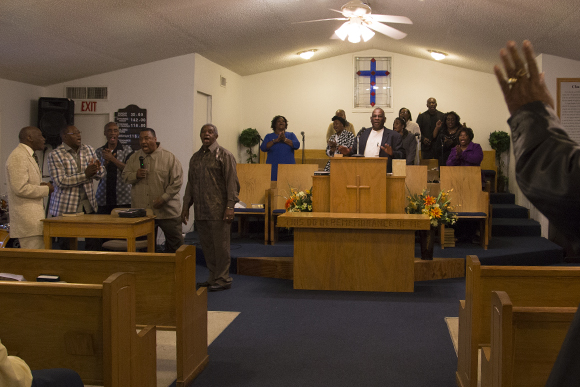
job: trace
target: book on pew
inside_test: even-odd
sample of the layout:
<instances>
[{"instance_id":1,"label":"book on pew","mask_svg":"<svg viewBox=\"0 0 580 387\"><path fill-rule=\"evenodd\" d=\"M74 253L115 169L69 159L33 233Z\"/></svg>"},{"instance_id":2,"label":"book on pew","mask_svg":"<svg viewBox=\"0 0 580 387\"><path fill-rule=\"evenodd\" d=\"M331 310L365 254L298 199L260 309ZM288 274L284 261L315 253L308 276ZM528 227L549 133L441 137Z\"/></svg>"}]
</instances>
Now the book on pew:
<instances>
[{"instance_id":1,"label":"book on pew","mask_svg":"<svg viewBox=\"0 0 580 387\"><path fill-rule=\"evenodd\" d=\"M37 282L60 282L60 276L56 275L50 275L42 274L37 277Z\"/></svg>"},{"instance_id":2,"label":"book on pew","mask_svg":"<svg viewBox=\"0 0 580 387\"><path fill-rule=\"evenodd\" d=\"M0 273L0 280L5 281L26 281L24 277L22 275L7 273Z\"/></svg>"}]
</instances>

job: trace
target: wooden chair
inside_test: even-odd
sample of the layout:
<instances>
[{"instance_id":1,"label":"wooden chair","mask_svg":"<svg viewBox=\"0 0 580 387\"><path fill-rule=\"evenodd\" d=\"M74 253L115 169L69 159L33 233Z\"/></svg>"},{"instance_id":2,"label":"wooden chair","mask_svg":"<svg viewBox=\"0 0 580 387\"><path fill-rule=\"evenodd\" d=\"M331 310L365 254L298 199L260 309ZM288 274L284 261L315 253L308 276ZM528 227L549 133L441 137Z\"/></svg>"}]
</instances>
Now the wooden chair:
<instances>
[{"instance_id":1,"label":"wooden chair","mask_svg":"<svg viewBox=\"0 0 580 387\"><path fill-rule=\"evenodd\" d=\"M0 249L0 266L4 272L21 274L28 279L32 279L41 274L57 274L64 281L77 283L100 284L110 275L117 272L130 272L135 274L136 284L136 322L138 326L149 325L156 325L158 330L176 330L177 387L183 387L190 383L204 368L208 363L207 342L207 291L204 287L196 291L196 263L195 246L183 245L173 254L162 253L70 251L48 250Z\"/></svg>"},{"instance_id":2,"label":"wooden chair","mask_svg":"<svg viewBox=\"0 0 580 387\"><path fill-rule=\"evenodd\" d=\"M536 307L532 306L524 307L512 304L509 294L503 291L492 291L491 296L491 337L490 346L481 347L483 351L481 367L481 387L543 387L546 383L577 309L576 307Z\"/></svg>"},{"instance_id":3,"label":"wooden chair","mask_svg":"<svg viewBox=\"0 0 580 387\"><path fill-rule=\"evenodd\" d=\"M234 208L235 215L238 217L238 230L241 237L245 229L247 216L262 217L264 220L264 244L268 244L269 238L269 191L271 184L271 164L237 164L236 168L238 177L240 184L239 200L245 203L247 208ZM262 208L253 207L262 205Z\"/></svg>"},{"instance_id":4,"label":"wooden chair","mask_svg":"<svg viewBox=\"0 0 580 387\"><path fill-rule=\"evenodd\" d=\"M324 170L325 167L330 157L326 155L326 149L310 149L302 150L304 149L299 149L295 151L295 158L296 164L302 164L302 155L304 152L304 164L318 164L318 170Z\"/></svg>"},{"instance_id":5,"label":"wooden chair","mask_svg":"<svg viewBox=\"0 0 580 387\"><path fill-rule=\"evenodd\" d=\"M406 188L405 197L406 195L406 205L409 202L408 197L409 196L417 194L421 194L424 189L427 189L427 174L428 174L426 165L407 165L406 168L405 184Z\"/></svg>"},{"instance_id":6,"label":"wooden chair","mask_svg":"<svg viewBox=\"0 0 580 387\"><path fill-rule=\"evenodd\" d=\"M480 166L485 176L492 176L492 179L490 181L490 192L496 192L497 182L497 175L496 154L496 150L484 150L483 153L483 159Z\"/></svg>"},{"instance_id":7,"label":"wooden chair","mask_svg":"<svg viewBox=\"0 0 580 387\"><path fill-rule=\"evenodd\" d=\"M461 387L477 387L478 371L478 351L480 347L489 345L490 341L491 311L491 291L506 291L516 306L524 306L577 307L580 302L580 267L503 266L482 266L476 256L467 255L466 260L466 291L465 300L460 300L459 311L458 360L456 376L457 385Z\"/></svg>"},{"instance_id":8,"label":"wooden chair","mask_svg":"<svg viewBox=\"0 0 580 387\"><path fill-rule=\"evenodd\" d=\"M110 239L103 243L102 246L105 250L114 251L127 251L127 241L123 239ZM145 240L136 240L136 250L147 250L148 242L145 238ZM111 211L111 216L115 217L119 217L118 213L121 211L127 210L127 208L116 208ZM148 217L154 217L153 209L146 209L146 213Z\"/></svg>"},{"instance_id":9,"label":"wooden chair","mask_svg":"<svg viewBox=\"0 0 580 387\"><path fill-rule=\"evenodd\" d=\"M154 326L148 326L137 334L135 322L135 275L128 273L114 273L98 285L92 284L0 281L0 337L11 353L20 357L33 369L58 368L68 368L76 371L85 384L113 387L127 387L156 386L156 330Z\"/></svg>"},{"instance_id":10,"label":"wooden chair","mask_svg":"<svg viewBox=\"0 0 580 387\"><path fill-rule=\"evenodd\" d=\"M277 235L276 220L277 216L285 212L285 203L290 194L290 189L293 188L301 191L311 189L313 185L313 178L314 172L318 170L318 165L314 164L280 164L278 167L277 188L270 190L270 243L273 244L277 241Z\"/></svg>"},{"instance_id":11,"label":"wooden chair","mask_svg":"<svg viewBox=\"0 0 580 387\"><path fill-rule=\"evenodd\" d=\"M441 190L448 190L453 189L451 196L451 201L452 205L455 209L458 219L474 219L479 220L480 226L481 247L487 248L491 233L491 214L489 200L489 193L482 191L481 171L481 167L454 166L448 167L442 166L440 169L440 184ZM445 226L441 225L441 247L444 248L445 242Z\"/></svg>"},{"instance_id":12,"label":"wooden chair","mask_svg":"<svg viewBox=\"0 0 580 387\"><path fill-rule=\"evenodd\" d=\"M10 238L9 232L8 231L4 229L0 229L0 248L5 248Z\"/></svg>"}]
</instances>

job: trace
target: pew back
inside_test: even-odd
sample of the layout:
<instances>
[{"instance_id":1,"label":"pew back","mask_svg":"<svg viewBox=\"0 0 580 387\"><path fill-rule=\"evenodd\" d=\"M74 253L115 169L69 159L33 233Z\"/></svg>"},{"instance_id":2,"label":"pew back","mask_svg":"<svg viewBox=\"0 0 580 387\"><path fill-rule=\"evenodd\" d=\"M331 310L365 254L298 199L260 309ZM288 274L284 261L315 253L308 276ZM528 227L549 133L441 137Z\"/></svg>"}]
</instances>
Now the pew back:
<instances>
[{"instance_id":1,"label":"pew back","mask_svg":"<svg viewBox=\"0 0 580 387\"><path fill-rule=\"evenodd\" d=\"M458 360L457 381L460 386L477 387L478 357L479 346L490 343L491 305L491 291L506 291L516 306L525 306L577 307L580 302L580 267L501 266L481 266L478 257L469 255L466 258L466 299L460 302L459 315Z\"/></svg>"},{"instance_id":2,"label":"pew back","mask_svg":"<svg viewBox=\"0 0 580 387\"><path fill-rule=\"evenodd\" d=\"M501 291L491 293L491 344L489 350L483 352L487 355L482 357L482 372L481 379L482 387L541 387L545 385L577 309L576 307L519 307L513 305L508 293Z\"/></svg>"},{"instance_id":3,"label":"pew back","mask_svg":"<svg viewBox=\"0 0 580 387\"><path fill-rule=\"evenodd\" d=\"M27 362L32 369L55 368L69 368L75 370L86 384L102 384L106 387L156 386L156 367L155 328L150 326L137 334L135 328L135 276L128 273L117 273L110 276L100 285L64 283L12 282L0 281L0 335L6 347Z\"/></svg>"},{"instance_id":4,"label":"pew back","mask_svg":"<svg viewBox=\"0 0 580 387\"><path fill-rule=\"evenodd\" d=\"M10 249L0 249L0 266L6 272L21 274L28 280L33 280L40 274L58 274L62 280L69 282L92 284L101 284L110 274L121 271L134 273L136 280L136 324L141 325L156 325L158 329L176 330L177 344L177 367L178 385L192 380L207 365L207 293L205 287L196 291L195 264L195 246L183 245L175 254L108 252Z\"/></svg>"},{"instance_id":5,"label":"pew back","mask_svg":"<svg viewBox=\"0 0 580 387\"><path fill-rule=\"evenodd\" d=\"M247 208L243 209L239 208L235 208L235 214L238 218L238 232L242 235L246 225L245 219L250 216L256 217L262 217L264 221L264 244L268 242L268 235L269 195L268 195L271 184L271 164L236 164L237 175L240 185L239 200L245 203ZM252 208L252 205L262 205L262 208Z\"/></svg>"}]
</instances>

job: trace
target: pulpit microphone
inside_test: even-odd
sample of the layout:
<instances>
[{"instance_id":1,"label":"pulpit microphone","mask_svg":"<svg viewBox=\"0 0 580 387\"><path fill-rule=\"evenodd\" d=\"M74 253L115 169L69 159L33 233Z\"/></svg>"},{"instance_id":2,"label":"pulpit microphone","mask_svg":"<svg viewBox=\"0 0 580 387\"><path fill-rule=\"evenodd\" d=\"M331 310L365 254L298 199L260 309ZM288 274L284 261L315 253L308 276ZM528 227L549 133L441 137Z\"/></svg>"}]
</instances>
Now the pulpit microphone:
<instances>
[{"instance_id":1,"label":"pulpit microphone","mask_svg":"<svg viewBox=\"0 0 580 387\"><path fill-rule=\"evenodd\" d=\"M302 164L304 164L305 152L305 135L304 131L301 131L302 141Z\"/></svg>"},{"instance_id":2,"label":"pulpit microphone","mask_svg":"<svg viewBox=\"0 0 580 387\"><path fill-rule=\"evenodd\" d=\"M354 154L350 157L362 157L365 155L361 155L359 154L360 138L360 132L363 130L361 130L356 137L357 146L356 149L356 154Z\"/></svg>"},{"instance_id":3,"label":"pulpit microphone","mask_svg":"<svg viewBox=\"0 0 580 387\"><path fill-rule=\"evenodd\" d=\"M140 164L140 168L142 169L146 168L144 166L144 157L142 156L139 157Z\"/></svg>"}]
</instances>

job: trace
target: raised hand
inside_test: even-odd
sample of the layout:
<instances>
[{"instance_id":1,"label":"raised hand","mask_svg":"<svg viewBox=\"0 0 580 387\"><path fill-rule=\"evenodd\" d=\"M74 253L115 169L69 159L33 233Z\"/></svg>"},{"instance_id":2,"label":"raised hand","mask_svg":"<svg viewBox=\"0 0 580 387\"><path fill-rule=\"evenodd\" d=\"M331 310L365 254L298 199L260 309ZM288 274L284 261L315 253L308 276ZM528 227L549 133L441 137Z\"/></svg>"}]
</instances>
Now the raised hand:
<instances>
[{"instance_id":1,"label":"raised hand","mask_svg":"<svg viewBox=\"0 0 580 387\"><path fill-rule=\"evenodd\" d=\"M522 46L526 63L523 62L518 52L515 41L508 41L505 48L500 49L500 57L502 61L506 75L508 79L505 79L499 65L494 65L494 71L505 98L508 109L512 115L524 105L536 101L540 101L554 108L554 102L546 86L543 73L540 74L535 61L533 47L529 41L525 40Z\"/></svg>"}]
</instances>

